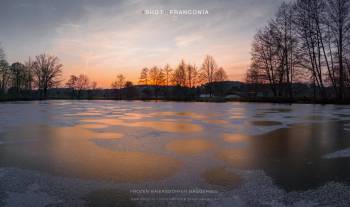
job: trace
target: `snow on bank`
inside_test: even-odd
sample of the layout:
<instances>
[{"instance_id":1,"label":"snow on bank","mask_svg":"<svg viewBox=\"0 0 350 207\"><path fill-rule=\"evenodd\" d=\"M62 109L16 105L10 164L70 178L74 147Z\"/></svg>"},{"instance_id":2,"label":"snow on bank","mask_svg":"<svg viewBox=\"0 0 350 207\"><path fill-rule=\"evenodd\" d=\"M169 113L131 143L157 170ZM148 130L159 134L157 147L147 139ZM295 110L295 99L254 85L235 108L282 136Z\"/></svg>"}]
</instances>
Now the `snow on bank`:
<instances>
[{"instance_id":1,"label":"snow on bank","mask_svg":"<svg viewBox=\"0 0 350 207\"><path fill-rule=\"evenodd\" d=\"M3 207L13 207L26 206L45 207L45 206L58 204L63 202L63 201L51 196L47 193L38 191L38 186L34 184L34 185L30 186L28 190L27 191L22 193L12 192L8 192L7 195L8 196L5 200L5 206Z\"/></svg>"},{"instance_id":2,"label":"snow on bank","mask_svg":"<svg viewBox=\"0 0 350 207\"><path fill-rule=\"evenodd\" d=\"M156 201L152 202L147 201L135 202L135 206L167 206L171 207L179 206L212 207L251 206L293 207L302 206L347 206L350 202L350 186L340 183L330 182L318 188L305 191L299 191L287 192L275 185L272 178L266 175L263 171L259 170L247 171L233 170L244 179L242 185L230 191L220 191L217 200L205 202L184 202L168 201L160 202ZM169 187L169 185L164 186L156 182L145 184L138 184L136 188L131 184L122 185L108 182L100 182L68 178L57 177L33 171L14 168L0 168L1 173L2 171L0 194L0 205L11 206L26 204L25 206L44 206L47 204L55 206L85 206L84 197L91 192L102 189L119 189L127 192L131 189L155 189Z\"/></svg>"},{"instance_id":3,"label":"snow on bank","mask_svg":"<svg viewBox=\"0 0 350 207\"><path fill-rule=\"evenodd\" d=\"M321 158L328 159L334 159L339 158L350 157L350 148L346 148L346 149L341 150L331 153L325 155Z\"/></svg>"},{"instance_id":4,"label":"snow on bank","mask_svg":"<svg viewBox=\"0 0 350 207\"><path fill-rule=\"evenodd\" d=\"M317 188L304 191L297 191L287 192L275 185L272 178L268 176L261 170L256 170L252 171L243 171L242 174L245 180L244 184L240 187L232 191L227 192L217 200L212 202L207 206L213 207L218 206L222 207L241 206L245 207L248 206L260 206L283 207L298 207L302 206L304 207L327 206L347 206L350 202L350 186L336 182L329 182Z\"/></svg>"}]
</instances>

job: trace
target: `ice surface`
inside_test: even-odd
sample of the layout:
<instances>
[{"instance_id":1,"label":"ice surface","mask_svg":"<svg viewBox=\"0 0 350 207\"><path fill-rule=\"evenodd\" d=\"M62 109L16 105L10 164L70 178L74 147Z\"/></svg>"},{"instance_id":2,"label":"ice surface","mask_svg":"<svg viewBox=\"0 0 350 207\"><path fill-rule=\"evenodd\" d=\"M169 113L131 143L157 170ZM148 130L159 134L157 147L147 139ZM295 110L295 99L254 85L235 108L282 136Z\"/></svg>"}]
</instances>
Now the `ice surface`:
<instances>
[{"instance_id":1,"label":"ice surface","mask_svg":"<svg viewBox=\"0 0 350 207\"><path fill-rule=\"evenodd\" d=\"M54 176L42 171L36 171L26 164L23 169L15 168L15 162L13 168L0 168L0 205L25 203L32 204L27 198L32 198L37 206L49 204L67 203L71 206L83 206L85 201L83 197L89 193L103 189L116 189L126 191L133 188L165 188L172 187L187 188L196 187L206 189L220 189L219 200L199 204L193 203L194 206L329 206L350 204L350 187L342 183L336 183L330 180L325 183L320 183L319 187L303 191L286 192L282 187L275 184L274 177L270 177L261 169L229 169L242 178L242 185L228 191L222 187L208 184L200 175L207 170L225 165L223 161L214 156L221 150L240 150L246 148L252 135L260 135L280 129L288 128L292 125L299 124L341 122L340 131L347 134L350 127L350 107L345 106L339 107L332 105L311 105L297 104L293 105L277 104L231 103L198 103L152 102L96 101L43 101L41 102L26 102L0 103L0 149L5 149L9 145L36 145L36 140L28 136L16 137L16 133L8 135L10 131L23 131L24 127L47 126L59 128L68 127L79 127L101 135L88 137L86 141L102 150L107 150L111 152L142 152L166 156L181 161L183 167L173 175L158 181L150 181L138 183L106 182ZM337 160L323 160L350 156L350 147L345 140L343 149L323 156L318 154L319 159L325 162L332 162ZM310 147L304 140L292 139L293 143L286 143L285 156L290 156L291 149L304 149ZM167 149L170 143L188 144L190 150L195 150L199 147L196 153L181 153L176 145ZM319 149L324 149L333 152L332 143L320 136L317 142ZM95 152L86 152L82 149L79 156L91 155ZM71 144L68 139L63 141L61 147ZM274 163L284 162L278 158L272 157ZM305 164L300 167L307 167L310 161L305 159ZM0 156L10 156L10 152L6 151ZM200 142L186 142L186 140L204 140ZM41 140L51 137L43 134ZM175 206L179 203L171 203L167 206ZM91 122L82 122L82 120L94 120ZM57 138L53 141L62 141Z\"/></svg>"}]
</instances>

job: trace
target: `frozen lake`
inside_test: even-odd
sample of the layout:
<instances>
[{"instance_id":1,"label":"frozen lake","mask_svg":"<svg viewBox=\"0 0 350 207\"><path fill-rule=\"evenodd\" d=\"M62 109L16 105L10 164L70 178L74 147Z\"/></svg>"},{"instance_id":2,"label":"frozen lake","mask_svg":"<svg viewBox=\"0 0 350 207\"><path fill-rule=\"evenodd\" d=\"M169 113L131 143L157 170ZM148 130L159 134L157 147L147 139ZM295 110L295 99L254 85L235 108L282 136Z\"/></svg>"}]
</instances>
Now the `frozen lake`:
<instances>
[{"instance_id":1,"label":"frozen lake","mask_svg":"<svg viewBox=\"0 0 350 207\"><path fill-rule=\"evenodd\" d=\"M350 106L320 105L293 105L253 103L198 103L118 101L43 101L39 102L9 102L0 104L0 206L136 206L262 206L317 206L321 205L344 206L350 205Z\"/></svg>"}]
</instances>

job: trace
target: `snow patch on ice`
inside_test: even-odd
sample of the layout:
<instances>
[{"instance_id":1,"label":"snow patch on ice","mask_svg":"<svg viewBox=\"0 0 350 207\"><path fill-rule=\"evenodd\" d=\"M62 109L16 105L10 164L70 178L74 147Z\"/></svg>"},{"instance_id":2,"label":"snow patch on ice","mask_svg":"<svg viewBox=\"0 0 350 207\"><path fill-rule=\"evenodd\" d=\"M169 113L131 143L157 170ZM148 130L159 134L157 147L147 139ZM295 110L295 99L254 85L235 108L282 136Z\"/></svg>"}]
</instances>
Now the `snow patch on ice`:
<instances>
[{"instance_id":1,"label":"snow patch on ice","mask_svg":"<svg viewBox=\"0 0 350 207\"><path fill-rule=\"evenodd\" d=\"M350 148L346 148L346 149L341 150L331 153L325 155L321 158L328 159L332 159L339 158L350 157Z\"/></svg>"}]
</instances>

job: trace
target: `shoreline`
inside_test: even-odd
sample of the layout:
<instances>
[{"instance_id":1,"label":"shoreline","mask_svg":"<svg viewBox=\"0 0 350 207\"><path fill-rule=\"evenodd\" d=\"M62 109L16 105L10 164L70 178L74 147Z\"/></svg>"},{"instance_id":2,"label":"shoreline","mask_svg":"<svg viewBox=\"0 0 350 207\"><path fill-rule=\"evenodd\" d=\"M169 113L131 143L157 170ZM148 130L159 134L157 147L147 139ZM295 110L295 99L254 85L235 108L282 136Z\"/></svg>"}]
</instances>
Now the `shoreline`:
<instances>
[{"instance_id":1,"label":"shoreline","mask_svg":"<svg viewBox=\"0 0 350 207\"><path fill-rule=\"evenodd\" d=\"M283 104L290 104L288 105L297 104L307 104L330 105L350 105L350 100L338 101L340 100L309 100L293 99L295 100L283 99L277 100L274 98L247 99L242 98L240 99L227 99L219 97L214 97L212 98L206 98L184 99L157 99L153 98L147 99L123 99L101 98L79 98L81 99L73 98L46 98L30 99L26 98L6 99L0 99L0 103L12 102L41 101L55 100L80 101L92 101L99 100L104 101L102 100L115 101L132 101L153 102L177 102L210 103L228 103L232 102L251 103L260 103Z\"/></svg>"}]
</instances>

